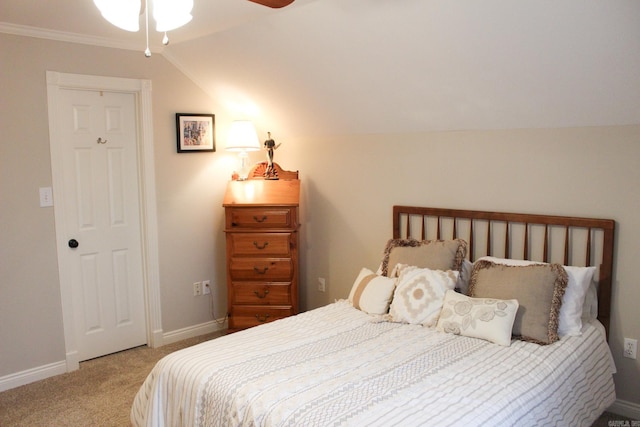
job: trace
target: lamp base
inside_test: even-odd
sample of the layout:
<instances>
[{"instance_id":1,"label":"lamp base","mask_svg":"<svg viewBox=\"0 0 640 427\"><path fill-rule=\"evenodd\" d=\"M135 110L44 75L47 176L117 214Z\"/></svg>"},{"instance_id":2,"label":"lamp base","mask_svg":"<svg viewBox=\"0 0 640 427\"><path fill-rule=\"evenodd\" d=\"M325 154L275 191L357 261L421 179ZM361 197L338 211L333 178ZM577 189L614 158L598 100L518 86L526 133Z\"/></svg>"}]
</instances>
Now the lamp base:
<instances>
[{"instance_id":1,"label":"lamp base","mask_svg":"<svg viewBox=\"0 0 640 427\"><path fill-rule=\"evenodd\" d=\"M247 180L247 177L249 172L248 161L248 154L246 151L242 151L238 154L240 162L240 166L237 179L238 181L242 181Z\"/></svg>"}]
</instances>

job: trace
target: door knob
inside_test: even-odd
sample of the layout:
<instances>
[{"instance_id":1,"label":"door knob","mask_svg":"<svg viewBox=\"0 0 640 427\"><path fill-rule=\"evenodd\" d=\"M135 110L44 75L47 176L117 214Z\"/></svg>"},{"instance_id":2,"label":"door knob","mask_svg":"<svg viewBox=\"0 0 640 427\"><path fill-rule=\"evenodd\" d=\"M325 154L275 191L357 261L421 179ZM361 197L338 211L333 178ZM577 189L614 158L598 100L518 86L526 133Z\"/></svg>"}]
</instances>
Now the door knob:
<instances>
[{"instance_id":1,"label":"door knob","mask_svg":"<svg viewBox=\"0 0 640 427\"><path fill-rule=\"evenodd\" d=\"M70 239L68 242L68 246L73 249L77 248L79 245L78 241L74 239Z\"/></svg>"}]
</instances>

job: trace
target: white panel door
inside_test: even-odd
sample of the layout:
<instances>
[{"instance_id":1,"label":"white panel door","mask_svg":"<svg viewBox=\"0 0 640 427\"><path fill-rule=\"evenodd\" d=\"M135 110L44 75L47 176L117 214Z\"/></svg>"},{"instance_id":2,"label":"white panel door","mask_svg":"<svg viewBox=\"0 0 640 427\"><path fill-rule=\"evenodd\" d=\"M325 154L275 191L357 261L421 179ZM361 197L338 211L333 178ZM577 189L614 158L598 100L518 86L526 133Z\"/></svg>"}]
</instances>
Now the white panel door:
<instances>
[{"instance_id":1,"label":"white panel door","mask_svg":"<svg viewBox=\"0 0 640 427\"><path fill-rule=\"evenodd\" d=\"M71 283L76 343L79 361L85 360L145 344L146 334L140 215L140 198L138 181L136 101L134 93L127 93L64 89L60 91L59 127L63 144L64 208L68 247L64 248Z\"/></svg>"}]
</instances>

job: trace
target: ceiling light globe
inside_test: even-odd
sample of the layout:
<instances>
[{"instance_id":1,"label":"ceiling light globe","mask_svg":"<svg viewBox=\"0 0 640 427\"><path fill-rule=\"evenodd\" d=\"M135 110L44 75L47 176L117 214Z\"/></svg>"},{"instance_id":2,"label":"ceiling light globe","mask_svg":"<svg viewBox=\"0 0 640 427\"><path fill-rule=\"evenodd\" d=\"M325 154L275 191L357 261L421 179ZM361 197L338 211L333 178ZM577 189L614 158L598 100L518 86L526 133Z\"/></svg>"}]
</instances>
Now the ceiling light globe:
<instances>
[{"instance_id":1,"label":"ceiling light globe","mask_svg":"<svg viewBox=\"0 0 640 427\"><path fill-rule=\"evenodd\" d=\"M141 8L141 0L94 0L94 3L105 19L112 24L117 27L127 31L135 32L139 31L139 20Z\"/></svg>"},{"instance_id":2,"label":"ceiling light globe","mask_svg":"<svg viewBox=\"0 0 640 427\"><path fill-rule=\"evenodd\" d=\"M159 32L166 32L180 27L186 24L192 20L191 12L193 8L193 0L154 0L153 5L153 16L156 23L156 30Z\"/></svg>"}]
</instances>

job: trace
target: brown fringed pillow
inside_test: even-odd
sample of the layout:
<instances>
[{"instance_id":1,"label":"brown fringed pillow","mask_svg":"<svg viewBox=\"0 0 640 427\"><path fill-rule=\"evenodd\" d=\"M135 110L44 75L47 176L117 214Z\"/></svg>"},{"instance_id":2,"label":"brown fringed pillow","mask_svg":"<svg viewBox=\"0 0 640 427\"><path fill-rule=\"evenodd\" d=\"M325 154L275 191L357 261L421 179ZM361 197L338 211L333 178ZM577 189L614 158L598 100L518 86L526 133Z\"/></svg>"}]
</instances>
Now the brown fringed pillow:
<instances>
[{"instance_id":1,"label":"brown fringed pillow","mask_svg":"<svg viewBox=\"0 0 640 427\"><path fill-rule=\"evenodd\" d=\"M384 252L382 263L380 267L381 275L390 277L394 267L398 264L404 264L421 268L428 268L432 270L441 270L443 271L452 270L460 272L467 252L467 242L461 239L447 240L427 240L421 241L413 239L392 239L387 242Z\"/></svg>"},{"instance_id":2,"label":"brown fringed pillow","mask_svg":"<svg viewBox=\"0 0 640 427\"><path fill-rule=\"evenodd\" d=\"M469 296L474 297L504 299L517 299L519 306L513 326L513 335L522 340L543 344L551 344L559 339L557 332L558 328L560 307L568 280L567 274L561 264L553 264L518 266L503 265L484 260L475 262L471 276L469 290Z\"/></svg>"}]
</instances>

